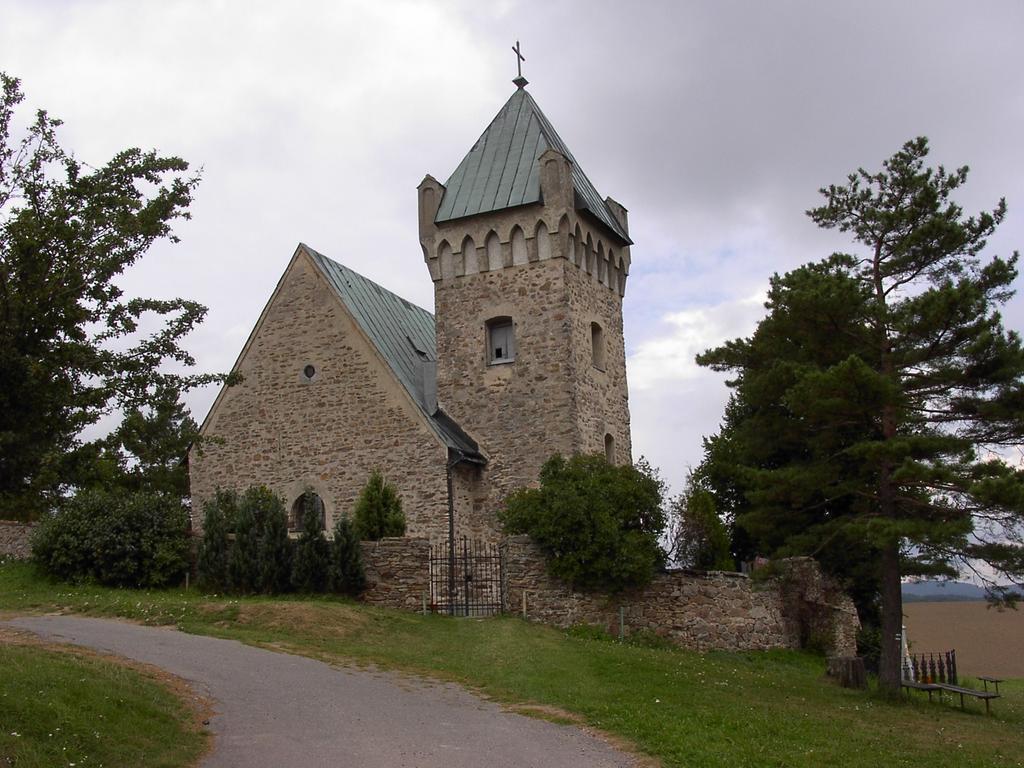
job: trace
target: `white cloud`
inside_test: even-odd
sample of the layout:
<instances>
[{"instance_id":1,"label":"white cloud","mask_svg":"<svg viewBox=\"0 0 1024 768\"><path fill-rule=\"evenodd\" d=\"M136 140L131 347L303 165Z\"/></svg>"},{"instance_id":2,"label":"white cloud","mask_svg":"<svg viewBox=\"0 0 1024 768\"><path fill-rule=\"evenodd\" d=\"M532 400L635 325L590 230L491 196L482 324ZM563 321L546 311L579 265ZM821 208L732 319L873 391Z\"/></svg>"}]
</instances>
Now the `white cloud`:
<instances>
[{"instance_id":1,"label":"white cloud","mask_svg":"<svg viewBox=\"0 0 1024 768\"><path fill-rule=\"evenodd\" d=\"M631 392L642 392L670 384L697 379L706 375L708 370L696 365L695 356L732 338L749 335L764 314L765 292L734 301L728 301L712 306L679 311L665 315L662 319L663 325L668 326L667 334L648 339L638 344L635 352L627 359L628 377Z\"/></svg>"},{"instance_id":2,"label":"white cloud","mask_svg":"<svg viewBox=\"0 0 1024 768\"><path fill-rule=\"evenodd\" d=\"M65 121L61 140L83 160L99 164L125 146L155 147L205 168L190 222L179 225L180 246L157 245L123 280L130 294L189 297L210 306L209 316L188 342L203 371L229 368L300 239L429 309L433 292L416 240L415 187L426 172L444 180L513 89L515 38L522 41L531 91L601 192L629 207L634 256L624 311L635 453L645 453L674 477L700 458L700 437L715 430L727 395L721 375L695 367L694 354L754 329L769 276L846 246L842 237L818 231L802 213L817 201L816 189L861 166L874 169L906 139L922 132L932 137L936 162L973 165L964 203L971 212L1007 196L1011 211L991 247L1004 255L1024 244L1024 150L1017 136L1024 113L1021 83L1004 75L1024 68L1024 49L1018 43L1024 6L996 0L965 13L961 2L930 2L924 23L919 9L868 0L846 6L789 0L775 4L506 0L500 3L331 0L301 2L200 0L53 2L5 0L0 28L0 68L23 79L29 108L46 107ZM1016 298L1003 313L1009 328L1024 324L1024 298ZM189 398L201 420L215 393L207 390Z\"/></svg>"}]
</instances>

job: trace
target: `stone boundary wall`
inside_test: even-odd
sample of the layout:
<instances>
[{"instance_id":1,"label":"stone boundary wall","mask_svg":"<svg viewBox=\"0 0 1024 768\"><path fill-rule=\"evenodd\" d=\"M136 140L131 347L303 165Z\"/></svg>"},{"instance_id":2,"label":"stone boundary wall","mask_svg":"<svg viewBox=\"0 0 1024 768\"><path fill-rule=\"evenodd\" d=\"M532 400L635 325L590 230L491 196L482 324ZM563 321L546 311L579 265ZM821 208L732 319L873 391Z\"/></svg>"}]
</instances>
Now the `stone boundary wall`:
<instances>
[{"instance_id":1,"label":"stone boundary wall","mask_svg":"<svg viewBox=\"0 0 1024 768\"><path fill-rule=\"evenodd\" d=\"M31 537L38 523L27 523L15 521L8 521L0 520L0 559L11 557L15 559L28 559L31 554Z\"/></svg>"},{"instance_id":2,"label":"stone boundary wall","mask_svg":"<svg viewBox=\"0 0 1024 768\"><path fill-rule=\"evenodd\" d=\"M849 598L825 578L812 559L798 559L782 570L782 576L760 581L739 573L678 570L658 574L647 587L612 596L576 592L547 574L545 556L525 535L504 539L506 611L522 616L524 592L527 619L561 627L582 624L598 625L615 635L619 630L619 607L624 609L625 632L650 631L683 647L700 651L717 650L738 651L804 647L812 644L834 655L855 655L858 622L855 608Z\"/></svg>"},{"instance_id":3,"label":"stone boundary wall","mask_svg":"<svg viewBox=\"0 0 1024 768\"><path fill-rule=\"evenodd\" d=\"M361 542L363 561L367 579L367 588L361 599L368 604L415 611L421 610L424 596L429 594L429 540L425 538L388 538L378 541Z\"/></svg>"}]
</instances>

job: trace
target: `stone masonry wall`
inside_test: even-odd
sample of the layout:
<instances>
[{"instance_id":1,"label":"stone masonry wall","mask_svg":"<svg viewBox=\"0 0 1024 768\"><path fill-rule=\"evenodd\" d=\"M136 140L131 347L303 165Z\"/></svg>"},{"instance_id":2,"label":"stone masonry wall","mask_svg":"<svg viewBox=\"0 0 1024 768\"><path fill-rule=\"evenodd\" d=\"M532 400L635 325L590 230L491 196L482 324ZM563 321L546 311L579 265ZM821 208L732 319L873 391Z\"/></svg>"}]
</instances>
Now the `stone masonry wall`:
<instances>
[{"instance_id":1,"label":"stone masonry wall","mask_svg":"<svg viewBox=\"0 0 1024 768\"><path fill-rule=\"evenodd\" d=\"M358 494L375 468L397 487L407 519L409 536L446 537L447 529L446 451L418 410L301 248L236 364L245 381L222 392L203 428L204 436L215 439L190 452L190 477L196 528L201 528L202 504L219 488L241 489L263 483L282 496L289 507L307 486L317 492L325 502L328 529L339 514L351 513ZM311 381L301 375L306 364L315 366L316 374Z\"/></svg>"},{"instance_id":2,"label":"stone masonry wall","mask_svg":"<svg viewBox=\"0 0 1024 768\"><path fill-rule=\"evenodd\" d=\"M757 582L740 573L677 571L658 574L648 587L614 596L575 592L547 574L544 554L523 535L503 541L507 611L521 614L525 592L527 619L563 627L579 624L599 625L614 633L618 632L620 606L623 610L626 633L646 630L667 638L681 646L701 651L714 650L744 651L802 647L814 635L831 654L854 656L857 616L851 600L832 586L812 562L802 562L784 578Z\"/></svg>"},{"instance_id":3,"label":"stone masonry wall","mask_svg":"<svg viewBox=\"0 0 1024 768\"><path fill-rule=\"evenodd\" d=\"M420 240L435 289L439 403L480 445L489 460L478 489L471 489L476 524L493 518L509 491L536 483L540 467L553 453L605 452L605 435L612 437L616 462L632 462L621 301L630 261L629 249L602 225L576 210L567 159L553 152L542 158L544 204L522 206L435 224L434 215L443 190L431 177L420 187ZM513 319L514 360L490 364L487 354L487 322L500 316ZM593 322L602 329L604 360L595 366L591 330ZM495 521L490 538L496 540L501 534Z\"/></svg>"},{"instance_id":4,"label":"stone masonry wall","mask_svg":"<svg viewBox=\"0 0 1024 768\"><path fill-rule=\"evenodd\" d=\"M18 559L28 559L31 555L31 537L37 524L0 520L0 559L7 557Z\"/></svg>"},{"instance_id":5,"label":"stone masonry wall","mask_svg":"<svg viewBox=\"0 0 1024 768\"><path fill-rule=\"evenodd\" d=\"M562 261L549 261L458 278L450 283L436 285L435 302L438 327L438 396L441 406L479 443L490 459L483 471L486 512L492 519L503 498L515 488L534 483L543 462L554 452L572 453L576 442L572 379L569 364L569 315L564 303ZM499 315L512 317L515 337L515 361L490 366L486 359L486 321ZM492 538L496 538L499 530L495 521ZM532 296L528 306L522 297Z\"/></svg>"},{"instance_id":6,"label":"stone masonry wall","mask_svg":"<svg viewBox=\"0 0 1024 768\"><path fill-rule=\"evenodd\" d=\"M390 538L374 542L362 542L362 554L367 577L367 588L361 598L368 604L413 611L421 611L424 597L429 595L429 540L425 538Z\"/></svg>"},{"instance_id":7,"label":"stone masonry wall","mask_svg":"<svg viewBox=\"0 0 1024 768\"><path fill-rule=\"evenodd\" d=\"M577 450L584 453L603 453L605 434L613 435L615 463L630 464L632 459L621 295L598 282L598 275L575 266L571 262L563 261L565 265L565 288L570 309L571 361L576 383L573 392L578 433ZM595 366L592 351L591 325L595 322L601 326L604 337L604 363L602 367Z\"/></svg>"}]
</instances>

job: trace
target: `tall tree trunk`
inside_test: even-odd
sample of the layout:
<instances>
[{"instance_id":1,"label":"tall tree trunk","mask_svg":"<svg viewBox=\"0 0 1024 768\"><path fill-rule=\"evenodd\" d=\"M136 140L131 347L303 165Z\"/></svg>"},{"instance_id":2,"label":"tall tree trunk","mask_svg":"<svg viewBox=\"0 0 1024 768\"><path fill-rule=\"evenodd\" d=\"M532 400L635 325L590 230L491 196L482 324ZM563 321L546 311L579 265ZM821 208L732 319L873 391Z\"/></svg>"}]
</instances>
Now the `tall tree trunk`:
<instances>
[{"instance_id":1,"label":"tall tree trunk","mask_svg":"<svg viewBox=\"0 0 1024 768\"><path fill-rule=\"evenodd\" d=\"M882 548L880 568L881 604L881 628L879 682L881 691L891 696L899 696L901 677L901 652L902 612L901 579L899 557L899 540L887 544Z\"/></svg>"},{"instance_id":2,"label":"tall tree trunk","mask_svg":"<svg viewBox=\"0 0 1024 768\"><path fill-rule=\"evenodd\" d=\"M881 552L880 573L881 605L881 631L879 681L882 692L892 697L899 696L901 679L901 657L902 609L900 555L900 537L892 537L883 544ZM873 263L872 276L878 315L880 370L899 389L899 382L893 359L891 340L889 336L887 299L882 271L884 234L876 242ZM883 520L894 520L897 516L895 490L892 479L893 467L889 458L885 456L880 463L878 481L878 511ZM898 432L897 415L894 403L883 404L881 416L882 437L884 441L894 440Z\"/></svg>"}]
</instances>

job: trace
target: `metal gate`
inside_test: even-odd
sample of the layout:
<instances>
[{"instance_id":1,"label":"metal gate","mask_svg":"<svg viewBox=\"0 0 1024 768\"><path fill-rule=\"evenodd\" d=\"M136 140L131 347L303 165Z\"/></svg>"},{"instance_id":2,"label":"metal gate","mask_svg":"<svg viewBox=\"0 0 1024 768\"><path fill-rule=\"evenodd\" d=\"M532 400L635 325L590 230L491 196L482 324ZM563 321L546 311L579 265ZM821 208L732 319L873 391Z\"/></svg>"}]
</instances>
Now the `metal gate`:
<instances>
[{"instance_id":1,"label":"metal gate","mask_svg":"<svg viewBox=\"0 0 1024 768\"><path fill-rule=\"evenodd\" d=\"M500 550L496 544L485 542L473 542L464 537L455 541L439 543L431 547L430 562L431 607L434 612L457 616L488 616L502 613L503 591Z\"/></svg>"}]
</instances>

